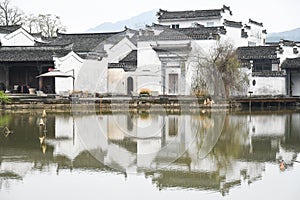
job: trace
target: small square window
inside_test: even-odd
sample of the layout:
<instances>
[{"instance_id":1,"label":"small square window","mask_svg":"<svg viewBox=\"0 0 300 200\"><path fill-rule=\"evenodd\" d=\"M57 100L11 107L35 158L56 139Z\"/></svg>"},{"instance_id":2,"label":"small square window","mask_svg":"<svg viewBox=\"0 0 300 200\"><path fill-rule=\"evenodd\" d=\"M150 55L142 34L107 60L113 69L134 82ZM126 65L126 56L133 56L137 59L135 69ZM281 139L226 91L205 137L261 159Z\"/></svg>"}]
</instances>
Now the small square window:
<instances>
[{"instance_id":1,"label":"small square window","mask_svg":"<svg viewBox=\"0 0 300 200\"><path fill-rule=\"evenodd\" d=\"M171 27L173 29L179 29L179 24L172 24Z\"/></svg>"}]
</instances>

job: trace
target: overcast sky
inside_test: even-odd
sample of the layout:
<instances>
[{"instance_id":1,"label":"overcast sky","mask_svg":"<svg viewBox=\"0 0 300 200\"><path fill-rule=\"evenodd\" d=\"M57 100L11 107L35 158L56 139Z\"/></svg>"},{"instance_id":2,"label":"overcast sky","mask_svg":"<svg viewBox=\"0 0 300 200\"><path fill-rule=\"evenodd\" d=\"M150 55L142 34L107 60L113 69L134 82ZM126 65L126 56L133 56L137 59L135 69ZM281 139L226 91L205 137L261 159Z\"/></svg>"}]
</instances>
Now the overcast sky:
<instances>
[{"instance_id":1,"label":"overcast sky","mask_svg":"<svg viewBox=\"0 0 300 200\"><path fill-rule=\"evenodd\" d=\"M240 0L171 0L117 0L83 0L79 1L71 0L11 0L11 4L17 6L27 14L31 13L36 14L53 14L61 17L63 24L67 26L67 32L71 33L78 32L83 32L104 22L114 22L130 18L146 11L152 10L156 8L160 8L172 11L173 10L190 10L213 9L221 8L223 4L230 6L233 13L234 20L239 21L247 22L249 18L263 23L268 32L278 32L292 29L300 27L300 0L250 0L246 1Z\"/></svg>"}]
</instances>

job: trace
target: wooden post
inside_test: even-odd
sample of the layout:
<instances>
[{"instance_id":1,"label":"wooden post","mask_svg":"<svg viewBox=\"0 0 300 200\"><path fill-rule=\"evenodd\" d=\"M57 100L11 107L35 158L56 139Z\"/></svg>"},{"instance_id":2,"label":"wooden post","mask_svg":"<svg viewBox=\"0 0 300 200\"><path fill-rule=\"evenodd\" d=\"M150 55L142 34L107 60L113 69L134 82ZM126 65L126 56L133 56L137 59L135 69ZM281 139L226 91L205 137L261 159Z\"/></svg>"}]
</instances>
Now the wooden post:
<instances>
[{"instance_id":1,"label":"wooden post","mask_svg":"<svg viewBox=\"0 0 300 200\"><path fill-rule=\"evenodd\" d=\"M39 91L42 91L43 85L43 78L41 77L39 77Z\"/></svg>"},{"instance_id":2,"label":"wooden post","mask_svg":"<svg viewBox=\"0 0 300 200\"><path fill-rule=\"evenodd\" d=\"M251 102L252 104L251 99L251 94L254 92L250 91L248 92L250 96L249 99L249 111L251 114L251 106L252 108Z\"/></svg>"},{"instance_id":3,"label":"wooden post","mask_svg":"<svg viewBox=\"0 0 300 200\"><path fill-rule=\"evenodd\" d=\"M42 91L43 85L43 78L41 77L39 77L39 91ZM37 67L40 75L41 73L42 75L42 67Z\"/></svg>"},{"instance_id":4,"label":"wooden post","mask_svg":"<svg viewBox=\"0 0 300 200\"><path fill-rule=\"evenodd\" d=\"M6 67L4 68L5 72L5 85L7 91L9 88L9 81L10 83L9 78L9 67Z\"/></svg>"}]
</instances>

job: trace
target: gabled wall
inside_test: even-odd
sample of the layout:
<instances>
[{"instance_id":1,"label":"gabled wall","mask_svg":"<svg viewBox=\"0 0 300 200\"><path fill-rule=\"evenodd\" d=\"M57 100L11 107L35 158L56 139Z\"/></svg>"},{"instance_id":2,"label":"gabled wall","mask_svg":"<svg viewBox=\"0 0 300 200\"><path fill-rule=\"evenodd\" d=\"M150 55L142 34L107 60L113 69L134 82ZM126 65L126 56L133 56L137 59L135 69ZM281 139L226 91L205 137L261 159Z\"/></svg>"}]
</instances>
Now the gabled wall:
<instances>
[{"instance_id":1,"label":"gabled wall","mask_svg":"<svg viewBox=\"0 0 300 200\"><path fill-rule=\"evenodd\" d=\"M266 34L263 33L263 31L264 27L251 23L248 23L248 24L250 27L250 29L245 28L244 30L247 32L248 36L247 41L248 39L249 44L251 43L256 44L253 46L260 46L265 45Z\"/></svg>"},{"instance_id":2,"label":"gabled wall","mask_svg":"<svg viewBox=\"0 0 300 200\"><path fill-rule=\"evenodd\" d=\"M133 87L135 90L136 86L136 77L133 77L132 74L134 72L125 72L123 68L109 68L111 69L107 69L107 93L113 94L117 94L126 95L127 93L127 78L132 76L133 80ZM126 37L125 37L117 43L112 46L106 46L106 51L108 55L108 63L117 63L131 53L132 50L136 50L137 47Z\"/></svg>"},{"instance_id":3,"label":"gabled wall","mask_svg":"<svg viewBox=\"0 0 300 200\"><path fill-rule=\"evenodd\" d=\"M75 80L74 81L76 81L80 70L83 64L84 60L80 58L77 54L72 51L73 52L71 52L65 56L60 58L54 58L55 64L55 68L70 75L73 75L73 69L74 71L74 76ZM55 91L57 94L64 93L69 93L69 94L73 91L73 78L69 77L70 78L55 78ZM75 89L76 91L76 86Z\"/></svg>"},{"instance_id":4,"label":"gabled wall","mask_svg":"<svg viewBox=\"0 0 300 200\"><path fill-rule=\"evenodd\" d=\"M1 35L1 40L2 46L34 46L35 42L35 38L32 36L26 31L22 28L19 29L9 34L5 35Z\"/></svg>"}]
</instances>

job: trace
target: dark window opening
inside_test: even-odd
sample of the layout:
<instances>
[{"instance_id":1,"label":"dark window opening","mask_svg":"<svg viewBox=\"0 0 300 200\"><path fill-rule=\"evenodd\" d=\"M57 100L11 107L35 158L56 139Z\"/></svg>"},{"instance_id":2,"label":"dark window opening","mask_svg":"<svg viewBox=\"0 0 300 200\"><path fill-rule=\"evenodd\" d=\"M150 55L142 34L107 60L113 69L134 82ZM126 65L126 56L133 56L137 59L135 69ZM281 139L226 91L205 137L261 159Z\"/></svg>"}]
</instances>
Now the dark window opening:
<instances>
[{"instance_id":1,"label":"dark window opening","mask_svg":"<svg viewBox=\"0 0 300 200\"><path fill-rule=\"evenodd\" d=\"M260 72L271 71L272 69L272 61L270 60L254 60L253 65L253 72Z\"/></svg>"},{"instance_id":2,"label":"dark window opening","mask_svg":"<svg viewBox=\"0 0 300 200\"><path fill-rule=\"evenodd\" d=\"M171 27L173 29L179 29L179 24L172 24Z\"/></svg>"}]
</instances>

